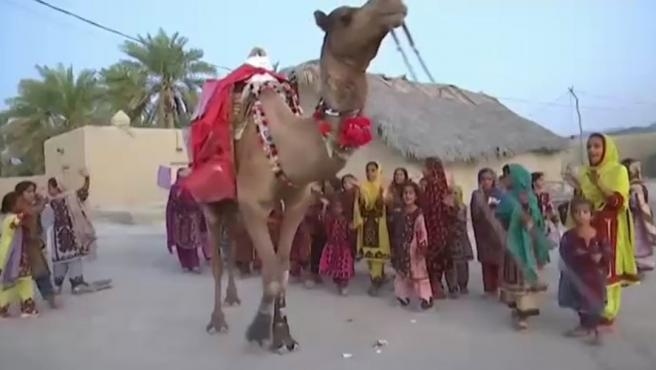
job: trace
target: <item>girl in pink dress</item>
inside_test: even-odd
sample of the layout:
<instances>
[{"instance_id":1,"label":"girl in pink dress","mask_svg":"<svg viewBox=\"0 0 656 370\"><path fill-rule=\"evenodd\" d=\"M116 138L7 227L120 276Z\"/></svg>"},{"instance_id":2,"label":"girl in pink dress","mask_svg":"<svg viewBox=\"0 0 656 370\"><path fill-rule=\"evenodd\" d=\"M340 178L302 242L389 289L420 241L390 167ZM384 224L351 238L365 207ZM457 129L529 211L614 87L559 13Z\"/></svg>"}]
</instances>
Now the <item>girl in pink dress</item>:
<instances>
[{"instance_id":1,"label":"girl in pink dress","mask_svg":"<svg viewBox=\"0 0 656 370\"><path fill-rule=\"evenodd\" d=\"M417 296L421 301L421 309L428 309L433 306L432 291L425 258L427 251L427 233L423 213L416 203L420 189L416 183L408 182L403 189L403 198L404 208L402 216L404 221L402 246L397 257L395 285L395 292L397 299L402 306L409 305L411 296Z\"/></svg>"},{"instance_id":2,"label":"girl in pink dress","mask_svg":"<svg viewBox=\"0 0 656 370\"><path fill-rule=\"evenodd\" d=\"M342 194L338 194L330 201L330 210L326 214L324 219L327 241L322 253L320 263L320 274L332 278L338 289L340 295L346 295L348 283L354 275L354 260L352 255L350 224L349 220L344 213L343 202L341 198Z\"/></svg>"}]
</instances>

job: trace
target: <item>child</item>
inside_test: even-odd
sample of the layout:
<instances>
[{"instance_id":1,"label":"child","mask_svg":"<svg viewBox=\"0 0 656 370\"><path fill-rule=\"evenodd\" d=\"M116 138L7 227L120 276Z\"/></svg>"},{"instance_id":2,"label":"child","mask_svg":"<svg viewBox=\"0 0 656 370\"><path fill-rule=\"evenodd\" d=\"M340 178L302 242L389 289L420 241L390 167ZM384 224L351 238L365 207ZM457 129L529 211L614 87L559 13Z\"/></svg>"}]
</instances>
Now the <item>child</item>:
<instances>
[{"instance_id":1,"label":"child","mask_svg":"<svg viewBox=\"0 0 656 370\"><path fill-rule=\"evenodd\" d=\"M425 256L427 251L427 233L423 213L416 203L420 190L417 184L410 182L403 187L403 199L404 207L402 216L404 221L402 246L399 251L395 283L395 292L397 299L402 306L409 305L411 296L417 296L421 301L421 308L425 310L433 307L432 291L427 269Z\"/></svg>"},{"instance_id":2,"label":"child","mask_svg":"<svg viewBox=\"0 0 656 370\"><path fill-rule=\"evenodd\" d=\"M451 250L452 266L447 272L446 277L449 293L452 299L458 298L459 294L468 295L469 268L469 261L473 259L473 250L468 236L467 227L467 207L464 202L462 188L457 185L453 187L453 195L454 201L453 205L454 221L454 225L450 251Z\"/></svg>"},{"instance_id":3,"label":"child","mask_svg":"<svg viewBox=\"0 0 656 370\"><path fill-rule=\"evenodd\" d=\"M343 203L339 193L332 197L330 204L330 211L326 213L324 219L327 241L322 253L320 264L320 273L332 278L338 289L340 295L347 295L347 286L349 281L354 275L354 261L350 243L351 237L350 224L349 220L344 213Z\"/></svg>"},{"instance_id":4,"label":"child","mask_svg":"<svg viewBox=\"0 0 656 370\"><path fill-rule=\"evenodd\" d=\"M305 281L306 277L305 275L310 273L311 243L312 241L310 231L310 226L305 217L300 223L295 234L292 244L290 254L290 276L293 277L299 281Z\"/></svg>"},{"instance_id":5,"label":"child","mask_svg":"<svg viewBox=\"0 0 656 370\"><path fill-rule=\"evenodd\" d=\"M317 284L323 284L320 272L321 259L326 242L325 227L323 219L327 201L325 198L325 183L316 183L311 186L311 192L313 200L306 213L304 220L308 226L310 237L310 266L311 278L305 281L306 288L312 288Z\"/></svg>"},{"instance_id":6,"label":"child","mask_svg":"<svg viewBox=\"0 0 656 370\"><path fill-rule=\"evenodd\" d=\"M580 320L579 326L567 332L565 336L574 337L582 337L591 335L591 344L597 345L602 342L597 327L601 319L605 304L606 296L605 279L609 262L610 250L608 242L602 235L598 235L591 223L592 215L592 203L582 198L575 198L571 203L571 211L575 226L564 234L560 242L561 268L558 297L559 306L574 309L578 313Z\"/></svg>"},{"instance_id":7,"label":"child","mask_svg":"<svg viewBox=\"0 0 656 370\"><path fill-rule=\"evenodd\" d=\"M29 257L23 239L21 224L21 217L17 212L17 206L19 194L15 192L10 192L2 200L2 212L4 216L2 223L2 232L0 239L0 318L9 318L9 305L14 302L16 298L20 298L21 317L26 318L35 317L39 314L35 304Z\"/></svg>"}]
</instances>

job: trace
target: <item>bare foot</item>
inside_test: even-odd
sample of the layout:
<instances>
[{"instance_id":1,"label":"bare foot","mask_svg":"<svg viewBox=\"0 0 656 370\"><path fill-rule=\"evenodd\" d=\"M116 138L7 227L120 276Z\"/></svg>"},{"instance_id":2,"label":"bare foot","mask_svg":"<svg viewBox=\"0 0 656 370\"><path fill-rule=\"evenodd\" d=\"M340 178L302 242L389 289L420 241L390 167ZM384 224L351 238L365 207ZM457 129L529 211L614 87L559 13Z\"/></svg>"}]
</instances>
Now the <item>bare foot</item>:
<instances>
[{"instance_id":1,"label":"bare foot","mask_svg":"<svg viewBox=\"0 0 656 370\"><path fill-rule=\"evenodd\" d=\"M528 323L524 320L517 322L517 329L520 331L524 331L528 329Z\"/></svg>"}]
</instances>

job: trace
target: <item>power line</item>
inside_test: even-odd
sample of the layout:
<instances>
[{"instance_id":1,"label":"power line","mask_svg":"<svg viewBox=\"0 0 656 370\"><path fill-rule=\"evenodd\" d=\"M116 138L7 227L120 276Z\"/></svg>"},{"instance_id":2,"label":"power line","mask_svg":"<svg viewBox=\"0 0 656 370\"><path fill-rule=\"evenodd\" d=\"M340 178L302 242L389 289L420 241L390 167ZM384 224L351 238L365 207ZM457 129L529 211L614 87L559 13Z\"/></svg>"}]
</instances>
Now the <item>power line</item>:
<instances>
[{"instance_id":1,"label":"power line","mask_svg":"<svg viewBox=\"0 0 656 370\"><path fill-rule=\"evenodd\" d=\"M547 104L544 104L537 108L532 110L531 112L526 115L526 116L530 118L534 118L537 114L542 112L543 111L551 104L556 103L566 96L570 93L566 91L560 95L556 98L551 101Z\"/></svg>"},{"instance_id":2,"label":"power line","mask_svg":"<svg viewBox=\"0 0 656 370\"><path fill-rule=\"evenodd\" d=\"M35 2L50 9L58 12L81 21L85 23L105 31L143 45L143 41L138 38L129 35L116 29L106 26L80 15L74 13L70 11L51 4L46 1L42 0L32 0ZM232 68L227 67L220 65L216 65L217 68L229 71L232 71Z\"/></svg>"},{"instance_id":3,"label":"power line","mask_svg":"<svg viewBox=\"0 0 656 370\"><path fill-rule=\"evenodd\" d=\"M34 2L66 15L77 19L88 24L103 30L122 37L138 43L142 43L141 40L110 27L106 26L84 17L76 14L65 9L61 8L42 0L33 0Z\"/></svg>"},{"instance_id":4,"label":"power line","mask_svg":"<svg viewBox=\"0 0 656 370\"><path fill-rule=\"evenodd\" d=\"M601 99L605 100L622 101L626 103L640 105L656 105L656 101L636 100L629 99L622 97L592 93L585 91L578 91L578 93L593 98Z\"/></svg>"}]
</instances>

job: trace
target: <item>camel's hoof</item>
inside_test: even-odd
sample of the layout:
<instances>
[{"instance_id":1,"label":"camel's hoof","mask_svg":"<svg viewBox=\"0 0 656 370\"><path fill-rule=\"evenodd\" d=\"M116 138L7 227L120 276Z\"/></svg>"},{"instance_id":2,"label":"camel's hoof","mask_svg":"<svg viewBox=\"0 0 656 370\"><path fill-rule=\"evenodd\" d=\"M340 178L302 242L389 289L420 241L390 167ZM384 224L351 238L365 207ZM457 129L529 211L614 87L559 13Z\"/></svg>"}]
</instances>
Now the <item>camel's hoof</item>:
<instances>
[{"instance_id":1,"label":"camel's hoof","mask_svg":"<svg viewBox=\"0 0 656 370\"><path fill-rule=\"evenodd\" d=\"M290 330L288 324L286 320L283 322L275 323L273 329L273 340L272 344L270 348L272 352L280 354L284 354L286 349L288 352L292 352L299 348L299 344L291 335Z\"/></svg>"},{"instance_id":2,"label":"camel's hoof","mask_svg":"<svg viewBox=\"0 0 656 370\"><path fill-rule=\"evenodd\" d=\"M235 292L231 294L230 293L229 291L226 295L225 300L225 305L230 306L241 305L241 301L238 296L236 292Z\"/></svg>"},{"instance_id":3,"label":"camel's hoof","mask_svg":"<svg viewBox=\"0 0 656 370\"><path fill-rule=\"evenodd\" d=\"M251 342L255 342L262 346L263 346L265 342L271 340L271 331L272 315L268 313L264 313L258 312L255 317L253 321L247 330L246 337L247 341Z\"/></svg>"},{"instance_id":4,"label":"camel's hoof","mask_svg":"<svg viewBox=\"0 0 656 370\"><path fill-rule=\"evenodd\" d=\"M206 329L207 333L211 334L220 333L224 333L228 331L228 326L223 313L217 314L213 313L211 317L210 322L207 324Z\"/></svg>"}]
</instances>

